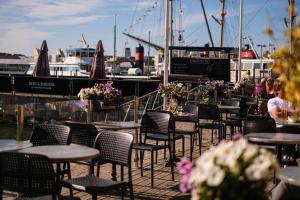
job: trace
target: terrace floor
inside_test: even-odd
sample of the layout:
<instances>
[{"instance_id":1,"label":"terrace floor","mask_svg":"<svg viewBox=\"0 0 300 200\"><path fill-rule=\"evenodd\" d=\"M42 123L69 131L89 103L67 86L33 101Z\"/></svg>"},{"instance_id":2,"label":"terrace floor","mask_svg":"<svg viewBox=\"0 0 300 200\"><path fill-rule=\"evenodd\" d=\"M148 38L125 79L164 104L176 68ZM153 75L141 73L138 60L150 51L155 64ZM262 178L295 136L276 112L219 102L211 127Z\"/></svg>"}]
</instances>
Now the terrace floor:
<instances>
[{"instance_id":1,"label":"terrace floor","mask_svg":"<svg viewBox=\"0 0 300 200\"><path fill-rule=\"evenodd\" d=\"M140 173L140 169L135 166L135 163L132 164L133 168L132 170L134 195L135 199L151 200L168 199L178 200L181 199L190 199L189 194L181 193L179 190L179 185L181 177L179 173L175 169L175 182L171 178L170 167L165 167L165 161L163 157L163 150L159 152L158 158L158 162L155 166L154 173L154 188L151 188L150 179L150 153L148 152L145 153L144 164L144 176L142 177ZM82 176L88 174L88 167L83 165L75 164L72 163L71 166L72 177ZM204 131L203 137L202 148L202 152L208 149L211 144L211 131ZM104 178L111 178L111 165L103 165L100 169L100 176ZM78 192L74 191L74 196L80 197L81 199L86 200L91 199L91 195L82 192ZM97 199L121 199L121 197L117 195L111 194L105 195L99 195ZM190 156L189 143L190 139L186 136L185 143L185 156L188 157ZM179 158L182 154L181 147L181 141L177 141L176 146L177 148L176 153ZM196 159L199 155L199 146L194 147L193 158ZM14 194L6 194L4 200L13 199ZM184 123L180 123L179 126L187 128L190 128L189 124ZM273 188L273 184L271 180L268 186L269 191ZM69 195L69 190L63 189L63 195ZM217 142L217 136L215 133L214 141L215 145ZM129 199L128 193L124 199ZM117 169L118 173L121 169ZM127 177L125 173L125 181Z\"/></svg>"}]
</instances>

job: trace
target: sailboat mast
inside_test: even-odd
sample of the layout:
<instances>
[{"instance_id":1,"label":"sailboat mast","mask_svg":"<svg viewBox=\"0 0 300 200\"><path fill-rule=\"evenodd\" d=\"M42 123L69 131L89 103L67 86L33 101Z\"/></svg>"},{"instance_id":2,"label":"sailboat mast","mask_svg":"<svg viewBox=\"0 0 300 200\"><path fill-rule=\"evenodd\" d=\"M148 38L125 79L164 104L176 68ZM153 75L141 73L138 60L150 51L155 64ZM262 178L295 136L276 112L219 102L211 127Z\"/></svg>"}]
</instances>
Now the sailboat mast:
<instances>
[{"instance_id":1,"label":"sailboat mast","mask_svg":"<svg viewBox=\"0 0 300 200\"><path fill-rule=\"evenodd\" d=\"M225 0L220 0L222 5L221 20L221 24L220 39L220 47L223 47L223 35L224 29L225 15L226 15L225 10Z\"/></svg>"},{"instance_id":2,"label":"sailboat mast","mask_svg":"<svg viewBox=\"0 0 300 200\"><path fill-rule=\"evenodd\" d=\"M238 65L239 69L238 72L238 80L241 80L241 76L242 64L241 59L242 61L242 47L243 43L242 45L243 31L242 33L243 29L243 0L240 0L240 16L239 33L239 50ZM253 75L254 77L256 76L254 75Z\"/></svg>"},{"instance_id":3,"label":"sailboat mast","mask_svg":"<svg viewBox=\"0 0 300 200\"><path fill-rule=\"evenodd\" d=\"M203 11L204 16L205 20L209 35L210 39L210 41L213 48L214 46L214 45L210 29L207 18L206 13L204 7L203 0L200 0L202 9Z\"/></svg>"},{"instance_id":4,"label":"sailboat mast","mask_svg":"<svg viewBox=\"0 0 300 200\"><path fill-rule=\"evenodd\" d=\"M116 63L116 16L115 14L115 18L114 31L114 49L113 56L114 66Z\"/></svg>"},{"instance_id":5,"label":"sailboat mast","mask_svg":"<svg viewBox=\"0 0 300 200\"><path fill-rule=\"evenodd\" d=\"M294 19L295 19L294 11L295 12L294 6L295 2L294 0L288 0L289 4L290 20L290 51L292 54L293 50L293 41L294 43L293 39L294 41L293 33L295 21Z\"/></svg>"},{"instance_id":6,"label":"sailboat mast","mask_svg":"<svg viewBox=\"0 0 300 200\"><path fill-rule=\"evenodd\" d=\"M165 39L164 58L164 75L163 84L164 86L167 85L168 81L169 69L169 46L171 38L170 37L171 29L170 31L171 25L171 23L170 22L172 17L171 9L169 8L173 5L170 2L170 0L165 0ZM163 102L163 109L166 109L167 103L167 98L164 97Z\"/></svg>"}]
</instances>

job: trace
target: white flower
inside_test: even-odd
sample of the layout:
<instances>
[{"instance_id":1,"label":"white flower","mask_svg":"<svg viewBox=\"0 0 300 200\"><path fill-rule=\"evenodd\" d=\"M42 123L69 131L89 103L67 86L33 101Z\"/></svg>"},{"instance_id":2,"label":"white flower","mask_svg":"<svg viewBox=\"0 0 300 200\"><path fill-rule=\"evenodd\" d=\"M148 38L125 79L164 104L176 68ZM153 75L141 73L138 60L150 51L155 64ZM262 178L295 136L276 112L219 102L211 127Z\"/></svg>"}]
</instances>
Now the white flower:
<instances>
[{"instance_id":1,"label":"white flower","mask_svg":"<svg viewBox=\"0 0 300 200\"><path fill-rule=\"evenodd\" d=\"M219 167L212 167L208 172L207 178L207 182L206 182L208 186L213 186L211 187L219 186L222 182L225 176L225 172Z\"/></svg>"}]
</instances>

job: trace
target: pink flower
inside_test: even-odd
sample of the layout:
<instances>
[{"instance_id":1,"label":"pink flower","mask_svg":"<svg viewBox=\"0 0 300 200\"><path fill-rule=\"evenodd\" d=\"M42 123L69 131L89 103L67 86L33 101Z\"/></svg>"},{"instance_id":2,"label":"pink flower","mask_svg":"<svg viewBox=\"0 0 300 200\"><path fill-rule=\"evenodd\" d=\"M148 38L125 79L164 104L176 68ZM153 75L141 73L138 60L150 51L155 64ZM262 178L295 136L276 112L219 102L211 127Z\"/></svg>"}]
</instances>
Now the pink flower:
<instances>
[{"instance_id":1,"label":"pink flower","mask_svg":"<svg viewBox=\"0 0 300 200\"><path fill-rule=\"evenodd\" d=\"M236 141L244 137L243 136L241 133L236 133L235 135L234 133L233 140L234 141Z\"/></svg>"},{"instance_id":2,"label":"pink flower","mask_svg":"<svg viewBox=\"0 0 300 200\"><path fill-rule=\"evenodd\" d=\"M192 185L189 181L189 179L190 179L193 166L193 163L189 161L190 160L185 157L184 156L178 164L177 162L177 168L179 172L179 173L183 175L181 180L180 189L183 192L185 192L192 189Z\"/></svg>"},{"instance_id":3,"label":"pink flower","mask_svg":"<svg viewBox=\"0 0 300 200\"><path fill-rule=\"evenodd\" d=\"M183 157L180 162L177 163L177 168L180 174L187 174L191 172L193 166L192 162L190 162L188 158L184 157Z\"/></svg>"}]
</instances>

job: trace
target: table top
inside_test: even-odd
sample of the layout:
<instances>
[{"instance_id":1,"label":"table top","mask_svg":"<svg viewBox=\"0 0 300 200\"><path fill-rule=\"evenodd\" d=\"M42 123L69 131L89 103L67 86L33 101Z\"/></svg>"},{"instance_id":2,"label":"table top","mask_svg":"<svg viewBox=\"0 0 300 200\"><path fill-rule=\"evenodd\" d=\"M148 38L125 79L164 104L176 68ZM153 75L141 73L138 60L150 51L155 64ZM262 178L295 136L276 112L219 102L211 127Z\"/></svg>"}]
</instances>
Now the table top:
<instances>
[{"instance_id":1,"label":"table top","mask_svg":"<svg viewBox=\"0 0 300 200\"><path fill-rule=\"evenodd\" d=\"M276 119L276 124L284 126L293 127L299 127L300 129L300 122L298 121L294 121L287 119L289 120L281 119Z\"/></svg>"},{"instance_id":2,"label":"table top","mask_svg":"<svg viewBox=\"0 0 300 200\"><path fill-rule=\"evenodd\" d=\"M11 139L0 139L0 152L7 151L11 151L27 148L32 146L32 144L28 141L30 140L22 141L18 141Z\"/></svg>"},{"instance_id":3,"label":"table top","mask_svg":"<svg viewBox=\"0 0 300 200\"><path fill-rule=\"evenodd\" d=\"M220 111L220 112L227 113L238 113L240 109L240 108L241 107L237 106L224 105L219 104L217 105Z\"/></svg>"},{"instance_id":4,"label":"table top","mask_svg":"<svg viewBox=\"0 0 300 200\"><path fill-rule=\"evenodd\" d=\"M278 178L283 181L293 185L300 186L300 167L294 167L296 166L292 167L281 168L278 174L277 175Z\"/></svg>"},{"instance_id":5,"label":"table top","mask_svg":"<svg viewBox=\"0 0 300 200\"><path fill-rule=\"evenodd\" d=\"M37 154L41 154L47 156L50 160L52 162L58 163L63 162L84 161L92 159L98 156L99 155L99 151L97 149L75 144L70 144L72 145L52 145L38 146L30 147L25 149L19 150L19 152Z\"/></svg>"},{"instance_id":6,"label":"table top","mask_svg":"<svg viewBox=\"0 0 300 200\"><path fill-rule=\"evenodd\" d=\"M140 128L141 124L133 121L125 121L127 122L119 121L101 121L99 122L91 122L97 129L114 130L121 130L132 129L136 129Z\"/></svg>"},{"instance_id":7,"label":"table top","mask_svg":"<svg viewBox=\"0 0 300 200\"><path fill-rule=\"evenodd\" d=\"M300 134L279 133L250 133L244 136L251 142L269 144L300 144Z\"/></svg>"}]
</instances>

